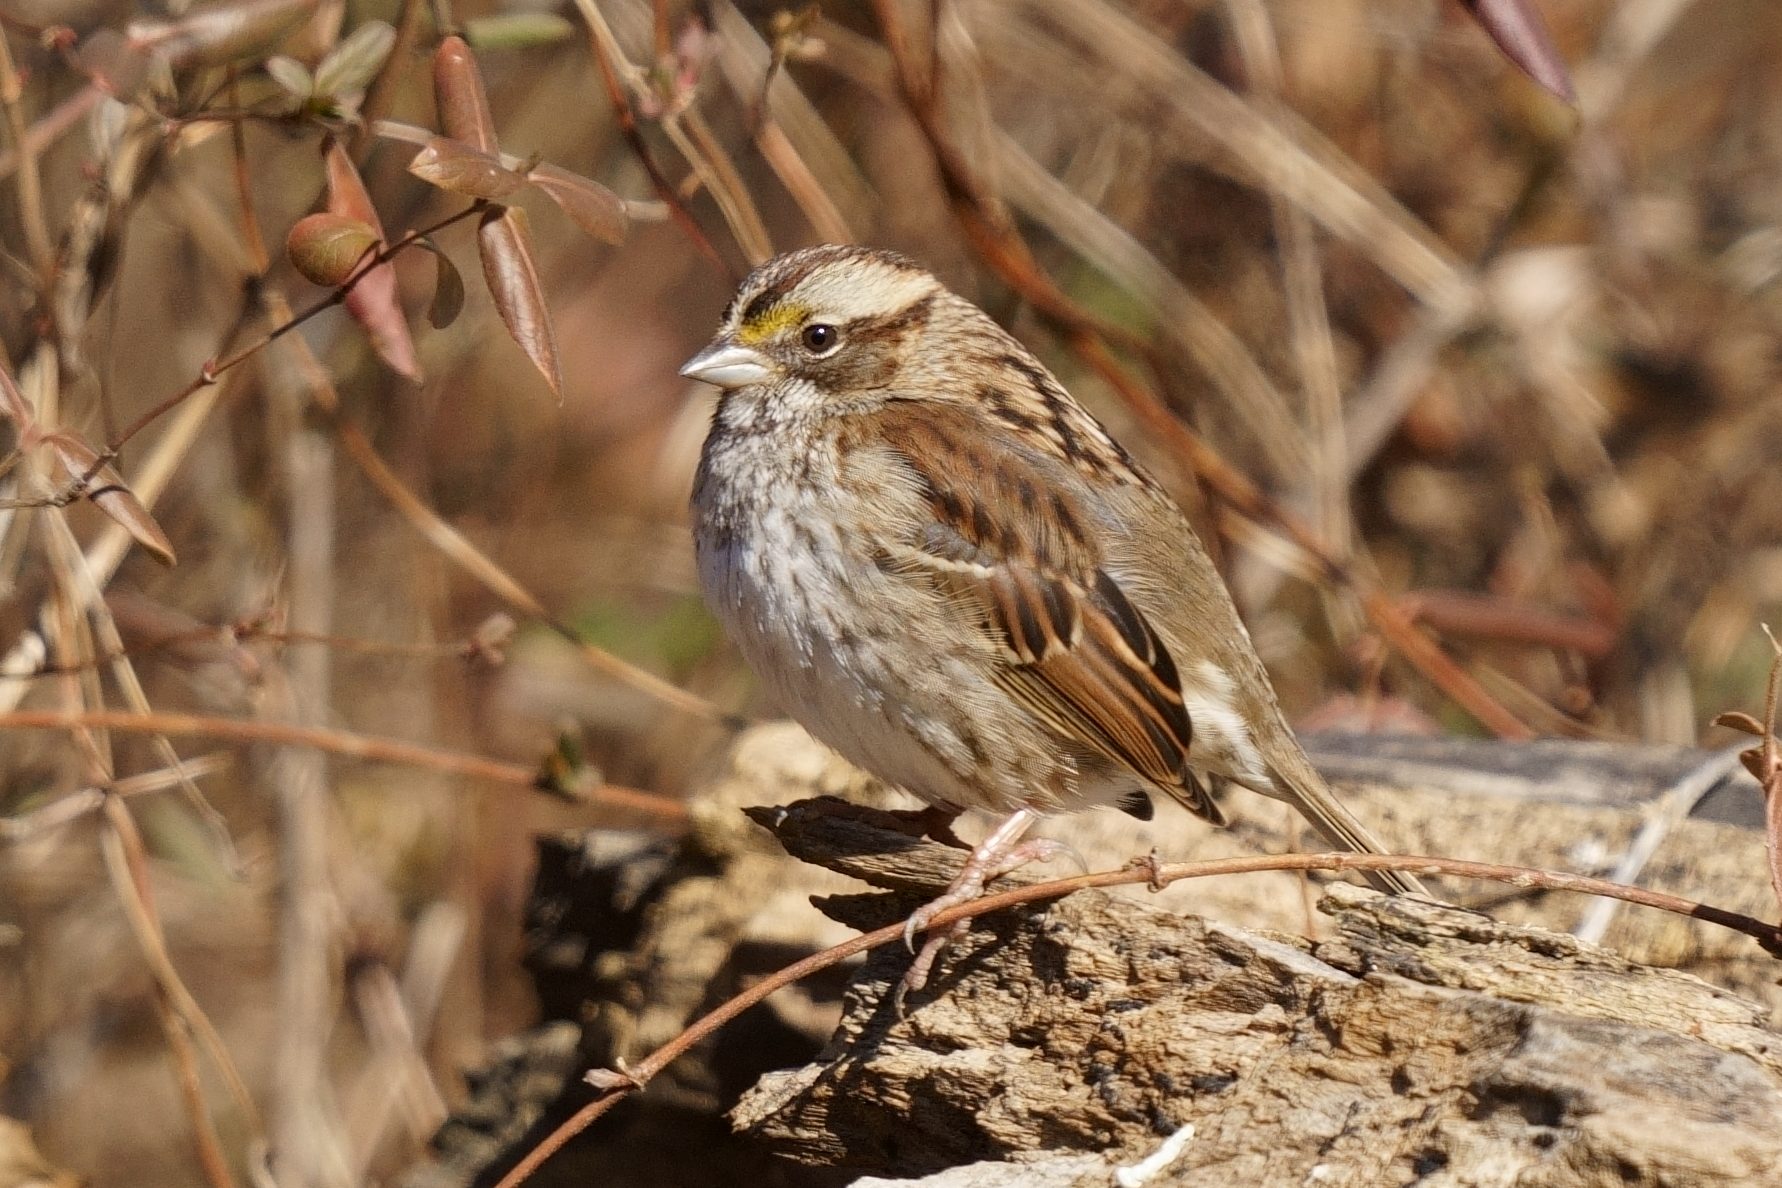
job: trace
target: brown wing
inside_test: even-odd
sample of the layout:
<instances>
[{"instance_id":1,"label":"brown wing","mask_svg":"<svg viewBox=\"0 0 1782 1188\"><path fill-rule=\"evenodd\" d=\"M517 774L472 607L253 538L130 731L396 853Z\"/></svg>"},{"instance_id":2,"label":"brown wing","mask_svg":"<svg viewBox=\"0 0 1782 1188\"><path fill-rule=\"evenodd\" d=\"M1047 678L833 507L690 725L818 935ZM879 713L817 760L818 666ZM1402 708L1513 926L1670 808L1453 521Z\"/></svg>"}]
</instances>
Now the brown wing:
<instances>
[{"instance_id":1,"label":"brown wing","mask_svg":"<svg viewBox=\"0 0 1782 1188\"><path fill-rule=\"evenodd\" d=\"M1073 490L1080 481L1072 469L970 423L938 432L932 405L918 418L902 418L888 438L917 477L932 517L895 563L927 575L975 615L1005 662L996 675L999 684L1052 728L1163 788L1202 814L1218 819L1218 810L1186 770L1192 732L1176 668L1162 640L1105 569Z\"/></svg>"}]
</instances>

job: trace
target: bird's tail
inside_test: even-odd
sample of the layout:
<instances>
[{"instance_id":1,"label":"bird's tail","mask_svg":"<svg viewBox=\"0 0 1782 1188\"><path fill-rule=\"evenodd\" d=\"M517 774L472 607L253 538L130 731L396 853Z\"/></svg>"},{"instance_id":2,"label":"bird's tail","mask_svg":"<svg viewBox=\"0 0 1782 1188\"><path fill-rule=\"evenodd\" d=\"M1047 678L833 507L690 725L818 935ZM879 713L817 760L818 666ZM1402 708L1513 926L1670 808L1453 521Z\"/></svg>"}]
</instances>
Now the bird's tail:
<instances>
[{"instance_id":1,"label":"bird's tail","mask_svg":"<svg viewBox=\"0 0 1782 1188\"><path fill-rule=\"evenodd\" d=\"M1350 852L1379 854L1389 852L1335 796L1295 744L1290 758L1270 764L1270 774L1279 786L1276 795L1296 807L1330 844ZM1409 874L1388 870L1363 872L1368 881L1379 890L1392 894L1414 894L1428 897L1429 893L1420 880Z\"/></svg>"}]
</instances>

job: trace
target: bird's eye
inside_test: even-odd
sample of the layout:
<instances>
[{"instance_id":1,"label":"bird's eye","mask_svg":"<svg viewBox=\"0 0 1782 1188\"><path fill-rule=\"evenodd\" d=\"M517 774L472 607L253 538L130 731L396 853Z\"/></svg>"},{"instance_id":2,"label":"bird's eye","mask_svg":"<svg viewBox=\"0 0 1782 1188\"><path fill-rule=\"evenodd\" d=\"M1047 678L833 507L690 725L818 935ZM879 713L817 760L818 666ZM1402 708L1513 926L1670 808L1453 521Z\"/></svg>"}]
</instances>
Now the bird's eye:
<instances>
[{"instance_id":1,"label":"bird's eye","mask_svg":"<svg viewBox=\"0 0 1782 1188\"><path fill-rule=\"evenodd\" d=\"M801 341L804 348L815 354L826 353L836 345L839 339L839 332L835 326L822 323L813 323L804 327L801 333Z\"/></svg>"}]
</instances>

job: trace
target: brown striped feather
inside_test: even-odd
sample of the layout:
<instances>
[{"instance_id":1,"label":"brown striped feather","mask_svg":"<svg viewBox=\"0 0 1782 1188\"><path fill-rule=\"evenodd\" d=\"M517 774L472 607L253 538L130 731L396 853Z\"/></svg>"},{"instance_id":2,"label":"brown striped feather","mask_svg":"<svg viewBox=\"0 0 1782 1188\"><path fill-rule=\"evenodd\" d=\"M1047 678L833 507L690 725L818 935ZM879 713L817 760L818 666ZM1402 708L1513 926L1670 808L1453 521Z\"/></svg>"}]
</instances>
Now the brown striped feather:
<instances>
[{"instance_id":1,"label":"brown striped feather","mask_svg":"<svg viewBox=\"0 0 1782 1188\"><path fill-rule=\"evenodd\" d=\"M1104 569L1071 492L1080 479L1070 466L971 423L976 413L925 406L917 416L894 405L879 413L879 431L917 476L933 521L923 524L897 563L906 570L924 573L976 614L1006 660L994 678L1012 697L1060 734L1115 762L1215 821L1221 814L1186 768L1193 733L1173 660L1162 640Z\"/></svg>"}]
</instances>

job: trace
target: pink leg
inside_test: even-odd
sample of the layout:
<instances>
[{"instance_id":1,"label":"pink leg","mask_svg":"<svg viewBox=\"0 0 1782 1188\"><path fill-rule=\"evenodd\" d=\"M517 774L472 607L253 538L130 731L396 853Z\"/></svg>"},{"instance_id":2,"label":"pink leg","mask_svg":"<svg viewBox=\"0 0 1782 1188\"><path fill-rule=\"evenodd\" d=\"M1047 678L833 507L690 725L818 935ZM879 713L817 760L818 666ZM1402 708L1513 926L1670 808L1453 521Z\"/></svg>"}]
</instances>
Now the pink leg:
<instances>
[{"instance_id":1,"label":"pink leg","mask_svg":"<svg viewBox=\"0 0 1782 1188\"><path fill-rule=\"evenodd\" d=\"M935 916L948 909L980 897L989 882L1033 861L1045 861L1064 851L1063 844L1043 838L1022 843L1022 836L1041 815L1028 807L1011 814L973 851L945 894L917 909L905 924L905 944L914 951L916 934L926 930ZM962 920L928 938L905 975L898 995L924 987L938 954L948 941L964 932L968 923Z\"/></svg>"}]
</instances>

